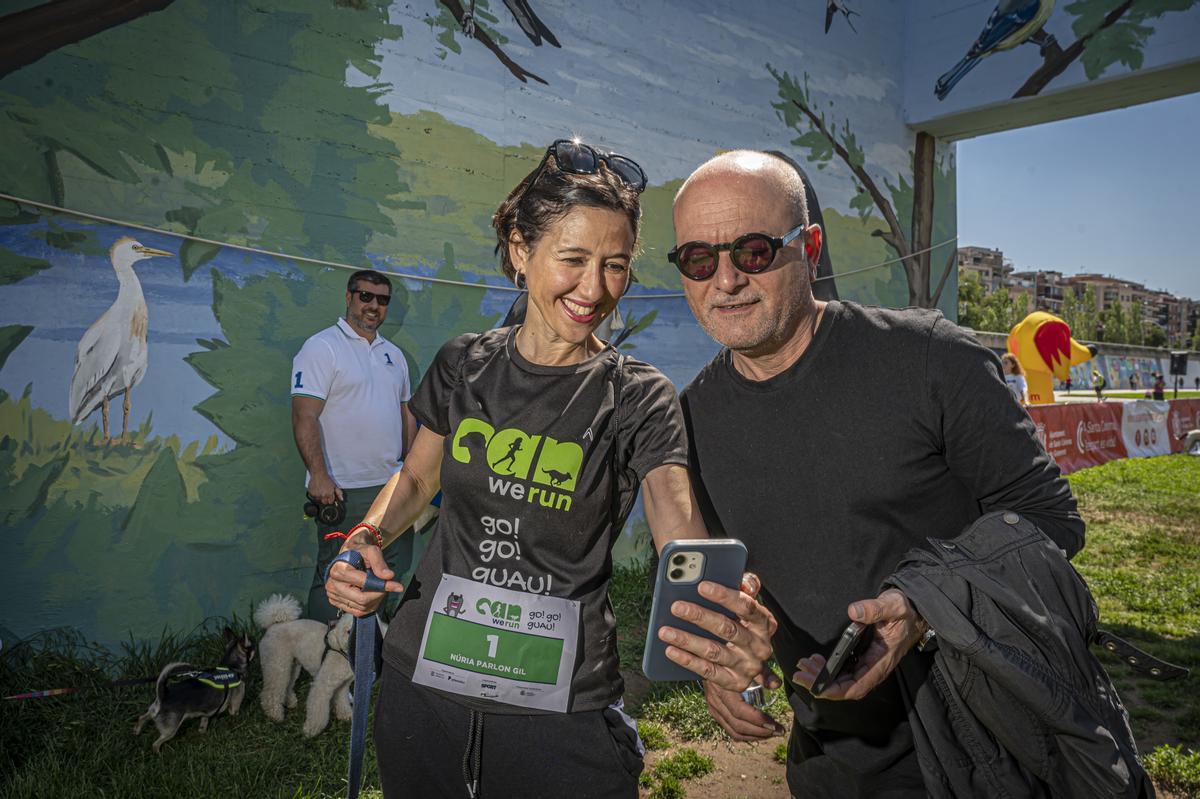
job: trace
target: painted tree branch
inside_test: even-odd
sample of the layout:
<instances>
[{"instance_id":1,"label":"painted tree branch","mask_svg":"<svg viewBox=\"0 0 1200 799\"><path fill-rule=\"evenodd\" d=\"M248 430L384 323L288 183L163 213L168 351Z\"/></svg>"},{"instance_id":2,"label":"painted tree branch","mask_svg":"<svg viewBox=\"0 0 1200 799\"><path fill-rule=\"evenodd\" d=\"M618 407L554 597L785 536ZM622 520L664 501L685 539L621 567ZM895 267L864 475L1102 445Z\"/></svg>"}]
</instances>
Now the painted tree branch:
<instances>
[{"instance_id":1,"label":"painted tree branch","mask_svg":"<svg viewBox=\"0 0 1200 799\"><path fill-rule=\"evenodd\" d=\"M522 67L510 58L490 36L476 25L472 36L488 48L513 75L522 82L528 82L526 78L530 78L547 86L547 81ZM465 27L466 17L466 11L458 0L439 0L439 2L449 10L461 26Z\"/></svg>"},{"instance_id":2,"label":"painted tree branch","mask_svg":"<svg viewBox=\"0 0 1200 799\"><path fill-rule=\"evenodd\" d=\"M1088 43L1095 35L1116 23L1133 5L1136 0L1126 0L1106 15L1103 22L1094 30L1078 39L1066 48L1056 47L1046 48L1043 65L1033 73L1013 96L1013 99L1038 95L1052 80L1060 75L1076 60L1081 56Z\"/></svg>"},{"instance_id":3,"label":"painted tree branch","mask_svg":"<svg viewBox=\"0 0 1200 799\"><path fill-rule=\"evenodd\" d=\"M0 77L7 75L67 45L72 44L147 14L165 9L174 0L53 0L46 3L0 17Z\"/></svg>"},{"instance_id":4,"label":"painted tree branch","mask_svg":"<svg viewBox=\"0 0 1200 799\"><path fill-rule=\"evenodd\" d=\"M877 231L875 235L879 235L895 248L901 258L908 258L910 253L906 237L899 223L893 208L862 165L855 165L848 151L825 126L824 121L805 104L793 99L790 101L809 119L811 123L831 145L836 153L852 172L868 193L888 224L889 232Z\"/></svg>"}]
</instances>

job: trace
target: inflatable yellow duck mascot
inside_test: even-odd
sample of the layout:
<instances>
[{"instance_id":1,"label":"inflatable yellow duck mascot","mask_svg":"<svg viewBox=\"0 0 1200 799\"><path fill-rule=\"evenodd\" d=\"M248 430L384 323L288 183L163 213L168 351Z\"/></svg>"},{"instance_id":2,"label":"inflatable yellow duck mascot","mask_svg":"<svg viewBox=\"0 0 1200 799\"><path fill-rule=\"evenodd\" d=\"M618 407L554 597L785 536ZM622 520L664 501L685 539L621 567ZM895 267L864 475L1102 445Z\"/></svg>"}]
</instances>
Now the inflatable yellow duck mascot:
<instances>
[{"instance_id":1,"label":"inflatable yellow duck mascot","mask_svg":"<svg viewBox=\"0 0 1200 799\"><path fill-rule=\"evenodd\" d=\"M1007 340L1008 350L1015 356L1025 372L1029 404L1049 404L1055 401L1052 377L1066 382L1071 366L1087 362L1096 355L1095 346L1084 346L1071 337L1070 327L1061 319L1044 311L1034 311L1012 328Z\"/></svg>"}]
</instances>

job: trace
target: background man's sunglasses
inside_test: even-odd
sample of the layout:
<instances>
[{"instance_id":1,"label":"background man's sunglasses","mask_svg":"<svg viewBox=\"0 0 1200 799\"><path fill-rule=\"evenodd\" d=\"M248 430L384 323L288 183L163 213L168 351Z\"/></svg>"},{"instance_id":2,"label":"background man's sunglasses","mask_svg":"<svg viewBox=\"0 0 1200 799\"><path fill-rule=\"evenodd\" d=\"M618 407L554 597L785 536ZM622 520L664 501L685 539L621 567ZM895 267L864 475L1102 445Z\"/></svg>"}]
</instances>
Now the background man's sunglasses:
<instances>
[{"instance_id":1,"label":"background man's sunglasses","mask_svg":"<svg viewBox=\"0 0 1200 799\"><path fill-rule=\"evenodd\" d=\"M647 184L646 177L640 166L630 158L614 153L601 153L588 145L572 140L560 139L551 144L548 149L532 179L528 182L526 189L534 184L543 170L548 159L553 156L560 170L572 174L596 174L599 170L599 165L603 163L626 184L639 193L643 191Z\"/></svg>"},{"instance_id":2,"label":"background man's sunglasses","mask_svg":"<svg viewBox=\"0 0 1200 799\"><path fill-rule=\"evenodd\" d=\"M696 281L706 280L716 272L720 251L729 251L731 261L738 270L750 274L761 273L771 266L779 249L785 246L803 234L807 230L807 225L799 225L780 237L773 237L763 233L749 233L739 237L731 243L712 244L702 241L687 242L670 250L667 256L668 260L675 265L683 276Z\"/></svg>"},{"instance_id":3,"label":"background man's sunglasses","mask_svg":"<svg viewBox=\"0 0 1200 799\"><path fill-rule=\"evenodd\" d=\"M391 297L390 294L379 294L364 290L356 290L350 293L357 295L361 303L368 304L373 300L377 300L380 306L387 306L390 302Z\"/></svg>"}]
</instances>

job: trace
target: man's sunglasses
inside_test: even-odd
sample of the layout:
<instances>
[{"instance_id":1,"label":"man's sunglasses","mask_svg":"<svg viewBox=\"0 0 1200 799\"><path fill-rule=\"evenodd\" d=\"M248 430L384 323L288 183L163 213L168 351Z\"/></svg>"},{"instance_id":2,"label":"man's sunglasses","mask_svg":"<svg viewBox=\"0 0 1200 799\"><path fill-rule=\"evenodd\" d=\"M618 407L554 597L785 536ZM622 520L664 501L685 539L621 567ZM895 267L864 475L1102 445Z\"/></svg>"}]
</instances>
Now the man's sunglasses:
<instances>
[{"instance_id":1,"label":"man's sunglasses","mask_svg":"<svg viewBox=\"0 0 1200 799\"><path fill-rule=\"evenodd\" d=\"M365 304L369 304L372 300L376 300L380 306L386 307L390 302L391 297L390 294L380 294L364 290L355 290L350 293L357 296L361 303Z\"/></svg>"},{"instance_id":2,"label":"man's sunglasses","mask_svg":"<svg viewBox=\"0 0 1200 799\"><path fill-rule=\"evenodd\" d=\"M682 275L692 280L701 281L709 278L716 272L720 251L729 251L732 264L740 271L750 274L761 273L771 266L779 249L785 246L803 234L807 229L807 225L799 225L780 237L773 237L763 233L749 233L739 237L730 243L712 244L702 241L692 241L678 246L669 251L667 257L678 269Z\"/></svg>"},{"instance_id":3,"label":"man's sunglasses","mask_svg":"<svg viewBox=\"0 0 1200 799\"><path fill-rule=\"evenodd\" d=\"M526 185L526 191L535 183L544 169L549 158L553 156L559 169L564 172L574 174L597 174L601 163L605 164L620 180L640 194L645 188L647 183L645 174L639 165L631 159L615 153L601 153L590 146L574 140L560 139L550 145L533 176Z\"/></svg>"}]
</instances>

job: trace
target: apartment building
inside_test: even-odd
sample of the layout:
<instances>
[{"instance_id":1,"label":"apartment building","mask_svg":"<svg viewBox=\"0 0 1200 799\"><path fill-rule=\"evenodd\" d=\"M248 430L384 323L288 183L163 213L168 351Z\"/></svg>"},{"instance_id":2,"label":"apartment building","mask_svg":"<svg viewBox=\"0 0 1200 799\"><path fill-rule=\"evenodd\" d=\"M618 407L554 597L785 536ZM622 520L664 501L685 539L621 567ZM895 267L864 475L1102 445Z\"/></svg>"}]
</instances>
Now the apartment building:
<instances>
[{"instance_id":1,"label":"apartment building","mask_svg":"<svg viewBox=\"0 0 1200 799\"><path fill-rule=\"evenodd\" d=\"M986 292L990 293L1005 287L1013 270L1012 264L1004 260L1002 250L970 246L957 249L958 268L977 275Z\"/></svg>"},{"instance_id":2,"label":"apartment building","mask_svg":"<svg viewBox=\"0 0 1200 799\"><path fill-rule=\"evenodd\" d=\"M1005 259L1001 250L978 247L963 247L958 250L958 264L960 269L975 273L987 292L1003 290L1029 311L1038 310L1061 313L1064 299L1069 293L1081 299L1090 287L1095 298L1097 313L1103 313L1119 302L1125 312L1132 312L1135 303L1140 302L1143 321L1156 325L1165 333L1169 346L1187 346L1200 322L1200 302L1163 291L1148 289L1144 284L1107 275L1088 273L1066 276L1057 271L1047 270L1016 271L1011 262Z\"/></svg>"}]
</instances>

